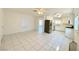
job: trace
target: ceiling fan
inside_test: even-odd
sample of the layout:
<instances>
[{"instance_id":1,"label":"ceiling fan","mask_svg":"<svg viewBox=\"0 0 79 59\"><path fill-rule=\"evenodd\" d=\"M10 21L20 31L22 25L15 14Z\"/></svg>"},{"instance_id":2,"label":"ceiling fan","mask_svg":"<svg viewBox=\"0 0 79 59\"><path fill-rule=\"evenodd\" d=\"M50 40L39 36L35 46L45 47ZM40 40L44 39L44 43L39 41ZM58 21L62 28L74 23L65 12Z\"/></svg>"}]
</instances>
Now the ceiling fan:
<instances>
[{"instance_id":1,"label":"ceiling fan","mask_svg":"<svg viewBox=\"0 0 79 59\"><path fill-rule=\"evenodd\" d=\"M47 11L43 8L36 8L32 11L36 12L38 15L42 15Z\"/></svg>"},{"instance_id":2,"label":"ceiling fan","mask_svg":"<svg viewBox=\"0 0 79 59\"><path fill-rule=\"evenodd\" d=\"M63 15L61 13L57 13L53 16L59 18Z\"/></svg>"}]
</instances>

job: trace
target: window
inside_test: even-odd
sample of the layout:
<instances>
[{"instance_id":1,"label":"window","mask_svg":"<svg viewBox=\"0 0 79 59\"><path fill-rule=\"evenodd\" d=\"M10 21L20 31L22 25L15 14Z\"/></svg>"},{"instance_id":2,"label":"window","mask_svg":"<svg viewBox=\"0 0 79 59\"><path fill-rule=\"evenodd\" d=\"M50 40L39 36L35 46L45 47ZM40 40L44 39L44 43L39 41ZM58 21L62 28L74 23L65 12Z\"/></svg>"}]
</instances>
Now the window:
<instances>
[{"instance_id":1,"label":"window","mask_svg":"<svg viewBox=\"0 0 79 59\"><path fill-rule=\"evenodd\" d=\"M43 32L44 30L44 20L39 20L38 28L38 32Z\"/></svg>"},{"instance_id":2,"label":"window","mask_svg":"<svg viewBox=\"0 0 79 59\"><path fill-rule=\"evenodd\" d=\"M74 30L78 30L78 16L75 16L74 21Z\"/></svg>"}]
</instances>

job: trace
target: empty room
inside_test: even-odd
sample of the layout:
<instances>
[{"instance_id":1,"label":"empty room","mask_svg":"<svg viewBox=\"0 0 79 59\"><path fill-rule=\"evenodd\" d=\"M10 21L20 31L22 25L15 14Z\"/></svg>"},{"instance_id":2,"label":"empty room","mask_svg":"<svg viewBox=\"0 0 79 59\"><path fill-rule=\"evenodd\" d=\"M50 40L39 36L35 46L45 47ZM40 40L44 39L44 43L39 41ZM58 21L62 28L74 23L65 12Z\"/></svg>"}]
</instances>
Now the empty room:
<instances>
[{"instance_id":1,"label":"empty room","mask_svg":"<svg viewBox=\"0 0 79 59\"><path fill-rule=\"evenodd\" d=\"M79 39L78 41L79 35L79 9L77 8L0 8L0 51L79 51Z\"/></svg>"}]
</instances>

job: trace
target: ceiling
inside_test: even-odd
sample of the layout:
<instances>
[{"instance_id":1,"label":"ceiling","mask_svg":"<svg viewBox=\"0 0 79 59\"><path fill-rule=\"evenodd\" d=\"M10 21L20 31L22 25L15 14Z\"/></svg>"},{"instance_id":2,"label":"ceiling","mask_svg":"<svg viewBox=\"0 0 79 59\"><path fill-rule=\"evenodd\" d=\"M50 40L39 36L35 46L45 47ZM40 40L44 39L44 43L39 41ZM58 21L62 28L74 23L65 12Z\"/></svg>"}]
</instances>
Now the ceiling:
<instances>
[{"instance_id":1,"label":"ceiling","mask_svg":"<svg viewBox=\"0 0 79 59\"><path fill-rule=\"evenodd\" d=\"M24 13L31 13L32 15L33 11L33 8L4 8L5 11L12 11Z\"/></svg>"},{"instance_id":2,"label":"ceiling","mask_svg":"<svg viewBox=\"0 0 79 59\"><path fill-rule=\"evenodd\" d=\"M46 11L45 15L53 15L57 13L61 13L61 14L69 14L72 13L72 8L45 8ZM38 15L33 11L35 8L4 8L4 10L7 10L7 11L15 11L16 12L28 13L33 15ZM74 9L76 11L76 13L79 13L79 9L77 8ZM76 11L77 10L77 11Z\"/></svg>"}]
</instances>

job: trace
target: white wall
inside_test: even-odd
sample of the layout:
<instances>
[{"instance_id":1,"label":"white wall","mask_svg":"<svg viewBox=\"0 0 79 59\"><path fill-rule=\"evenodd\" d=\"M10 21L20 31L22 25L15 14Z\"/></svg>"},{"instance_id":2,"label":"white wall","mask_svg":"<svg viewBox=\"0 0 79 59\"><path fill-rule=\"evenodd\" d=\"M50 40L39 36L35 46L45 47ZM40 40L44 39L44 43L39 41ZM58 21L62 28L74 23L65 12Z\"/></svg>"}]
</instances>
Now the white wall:
<instances>
[{"instance_id":1,"label":"white wall","mask_svg":"<svg viewBox=\"0 0 79 59\"><path fill-rule=\"evenodd\" d=\"M3 15L1 7L0 9L0 46L1 44L2 34L3 36L2 32L2 19Z\"/></svg>"},{"instance_id":2,"label":"white wall","mask_svg":"<svg viewBox=\"0 0 79 59\"><path fill-rule=\"evenodd\" d=\"M17 12L4 10L4 35L15 33L20 32L27 31L31 31L35 29L35 19L33 15L29 14L28 14Z\"/></svg>"}]
</instances>

